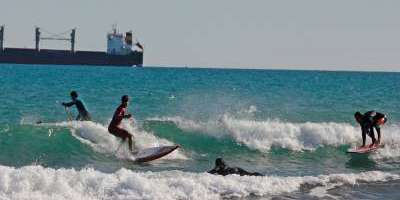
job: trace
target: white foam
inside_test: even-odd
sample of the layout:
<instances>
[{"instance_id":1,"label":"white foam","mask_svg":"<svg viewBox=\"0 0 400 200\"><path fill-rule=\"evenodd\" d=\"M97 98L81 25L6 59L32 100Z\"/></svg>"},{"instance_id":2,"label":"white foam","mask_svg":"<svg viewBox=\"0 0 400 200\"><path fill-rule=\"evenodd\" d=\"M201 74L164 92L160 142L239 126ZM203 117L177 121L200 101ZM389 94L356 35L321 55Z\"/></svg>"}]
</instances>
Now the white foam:
<instances>
[{"instance_id":1,"label":"white foam","mask_svg":"<svg viewBox=\"0 0 400 200\"><path fill-rule=\"evenodd\" d=\"M83 169L78 171L73 169L58 169L44 168L40 166L29 166L18 168L0 166L0 199L39 199L43 200L50 199L67 200L94 199L161 199L165 200L176 199L199 199L203 200L210 199L230 198L234 197L241 198L248 197L249 195L264 196L276 195L298 191L310 192L306 190L319 190L318 196L322 198L324 188L333 188L331 186L354 185L360 182L368 182L387 181L400 178L399 175L377 171L366 172L355 174L335 174L315 176L295 177L285 177L273 176L257 177L232 175L223 177L204 173L193 173L178 171L154 172L138 172L122 169L114 173L108 174L91 169Z\"/></svg>"},{"instance_id":2,"label":"white foam","mask_svg":"<svg viewBox=\"0 0 400 200\"><path fill-rule=\"evenodd\" d=\"M114 154L120 158L130 159L134 159L131 154L128 150L126 141L118 151L117 150L121 142L121 140L110 134L105 126L99 123L88 121L73 121L71 122L65 122L55 123L41 124L41 126L53 126L66 127L70 128L73 136L82 142L92 147L96 151L101 153ZM122 124L123 128L124 128L134 136L135 145L139 151L147 148L165 145L173 145L173 143L165 139L159 138L148 132L139 130L132 124L125 120ZM162 159L188 159L181 150L177 150Z\"/></svg>"},{"instance_id":3,"label":"white foam","mask_svg":"<svg viewBox=\"0 0 400 200\"><path fill-rule=\"evenodd\" d=\"M398 124L392 124L390 125L384 126L380 129L382 129L382 136L381 140L383 141L384 145L384 147L379 149L376 153L372 154L372 158L379 159L389 159L396 158L400 157L400 125Z\"/></svg>"},{"instance_id":4,"label":"white foam","mask_svg":"<svg viewBox=\"0 0 400 200\"><path fill-rule=\"evenodd\" d=\"M253 120L239 120L225 116L223 119L224 126L227 128L234 139L239 142L245 144L250 148L264 151L268 151L273 146L285 148L298 151L305 150L312 150L325 145L337 146L345 144L351 144L360 141L360 129L349 124L343 123L326 122L322 123L314 123L312 122L300 123L282 122L278 120L255 121Z\"/></svg>"}]
</instances>

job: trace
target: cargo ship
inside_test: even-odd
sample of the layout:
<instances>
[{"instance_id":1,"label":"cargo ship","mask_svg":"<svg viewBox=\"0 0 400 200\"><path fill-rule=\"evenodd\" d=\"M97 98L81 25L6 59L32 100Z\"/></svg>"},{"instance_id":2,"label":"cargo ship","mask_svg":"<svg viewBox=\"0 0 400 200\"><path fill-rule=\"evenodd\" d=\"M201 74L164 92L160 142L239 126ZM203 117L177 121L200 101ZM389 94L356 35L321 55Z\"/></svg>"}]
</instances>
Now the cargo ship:
<instances>
[{"instance_id":1,"label":"cargo ship","mask_svg":"<svg viewBox=\"0 0 400 200\"><path fill-rule=\"evenodd\" d=\"M141 67L143 64L143 46L138 42L133 43L132 31L126 32L125 35L117 31L116 27L113 27L113 30L107 34L107 52L97 51L75 51L75 39L76 29L72 29L68 37L61 37L56 35L47 37L42 37L40 27L35 28L35 49L23 48L8 48L4 47L4 26L0 26L0 63L25 64L38 64L61 65L79 65L102 66L134 66ZM40 49L40 40L60 40L69 41L71 45L70 50L46 49Z\"/></svg>"}]
</instances>

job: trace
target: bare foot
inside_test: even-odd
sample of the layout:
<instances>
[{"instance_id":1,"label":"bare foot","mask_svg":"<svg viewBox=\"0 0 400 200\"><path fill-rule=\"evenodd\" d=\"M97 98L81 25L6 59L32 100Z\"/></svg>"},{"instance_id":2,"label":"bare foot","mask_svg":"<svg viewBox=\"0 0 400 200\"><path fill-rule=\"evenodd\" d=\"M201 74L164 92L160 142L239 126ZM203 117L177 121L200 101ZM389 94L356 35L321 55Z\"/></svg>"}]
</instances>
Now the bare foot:
<instances>
[{"instance_id":1,"label":"bare foot","mask_svg":"<svg viewBox=\"0 0 400 200\"><path fill-rule=\"evenodd\" d=\"M375 146L375 143L371 143L369 146L369 148L371 148Z\"/></svg>"},{"instance_id":2,"label":"bare foot","mask_svg":"<svg viewBox=\"0 0 400 200\"><path fill-rule=\"evenodd\" d=\"M133 150L129 152L133 153L131 154L137 154L139 151L136 149Z\"/></svg>"}]
</instances>

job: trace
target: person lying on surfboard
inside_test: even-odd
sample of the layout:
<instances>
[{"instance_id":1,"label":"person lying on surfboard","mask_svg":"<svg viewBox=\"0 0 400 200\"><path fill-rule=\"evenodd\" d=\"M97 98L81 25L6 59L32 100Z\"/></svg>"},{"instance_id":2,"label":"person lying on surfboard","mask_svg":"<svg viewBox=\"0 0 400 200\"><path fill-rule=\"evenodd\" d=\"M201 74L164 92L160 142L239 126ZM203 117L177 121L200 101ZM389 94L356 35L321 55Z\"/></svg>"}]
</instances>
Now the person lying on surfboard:
<instances>
[{"instance_id":1,"label":"person lying on surfboard","mask_svg":"<svg viewBox=\"0 0 400 200\"><path fill-rule=\"evenodd\" d=\"M62 105L66 107L70 107L74 105L75 105L79 113L76 118L76 120L83 121L90 121L91 119L90 115L85 106L83 102L79 99L78 98L78 94L76 91L72 91L70 94L72 101L67 103L63 102L62 101Z\"/></svg>"},{"instance_id":2,"label":"person lying on surfboard","mask_svg":"<svg viewBox=\"0 0 400 200\"><path fill-rule=\"evenodd\" d=\"M232 174L236 174L242 176L263 176L263 175L257 172L249 172L244 170L244 169L236 167L230 167L227 165L225 163L222 158L217 158L215 161L215 166L212 170L208 171L208 173L222 175L224 176Z\"/></svg>"},{"instance_id":3,"label":"person lying on surfboard","mask_svg":"<svg viewBox=\"0 0 400 200\"><path fill-rule=\"evenodd\" d=\"M108 127L108 131L113 135L120 138L124 141L128 139L129 150L133 153L134 153L133 148L133 135L131 134L126 130L120 127L121 122L123 119L127 119L132 117L132 115L131 114L127 114L127 109L129 101L129 96L124 94L121 98L121 103L114 113L113 117Z\"/></svg>"},{"instance_id":4,"label":"person lying on surfboard","mask_svg":"<svg viewBox=\"0 0 400 200\"><path fill-rule=\"evenodd\" d=\"M360 147L365 147L366 139L366 135L368 134L371 138L373 143L369 146L372 147L375 145L379 145L381 141L381 133L380 126L381 126L386 123L387 119L387 118L384 114L377 112L373 111L369 111L363 114L357 111L354 115L356 121L360 124L362 133L363 145ZM378 138L378 140L375 139L374 132L374 128L377 132Z\"/></svg>"}]
</instances>

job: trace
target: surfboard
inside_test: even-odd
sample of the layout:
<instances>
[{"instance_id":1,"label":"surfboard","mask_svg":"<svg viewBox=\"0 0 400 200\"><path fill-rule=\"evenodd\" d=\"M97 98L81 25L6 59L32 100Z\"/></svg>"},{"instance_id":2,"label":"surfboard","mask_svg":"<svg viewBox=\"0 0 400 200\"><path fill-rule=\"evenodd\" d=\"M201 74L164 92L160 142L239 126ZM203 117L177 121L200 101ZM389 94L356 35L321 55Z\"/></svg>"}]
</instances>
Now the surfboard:
<instances>
[{"instance_id":1,"label":"surfboard","mask_svg":"<svg viewBox=\"0 0 400 200\"><path fill-rule=\"evenodd\" d=\"M348 149L346 153L363 154L373 152L380 148L384 146L383 144L378 144L380 145L375 145L371 147L369 147L369 145L364 146L366 147L356 147L349 149Z\"/></svg>"},{"instance_id":2,"label":"surfboard","mask_svg":"<svg viewBox=\"0 0 400 200\"><path fill-rule=\"evenodd\" d=\"M165 156L169 154L181 146L177 145L173 145L171 146L163 146L148 148L141 150L135 155L135 162L147 162L158 159Z\"/></svg>"}]
</instances>

